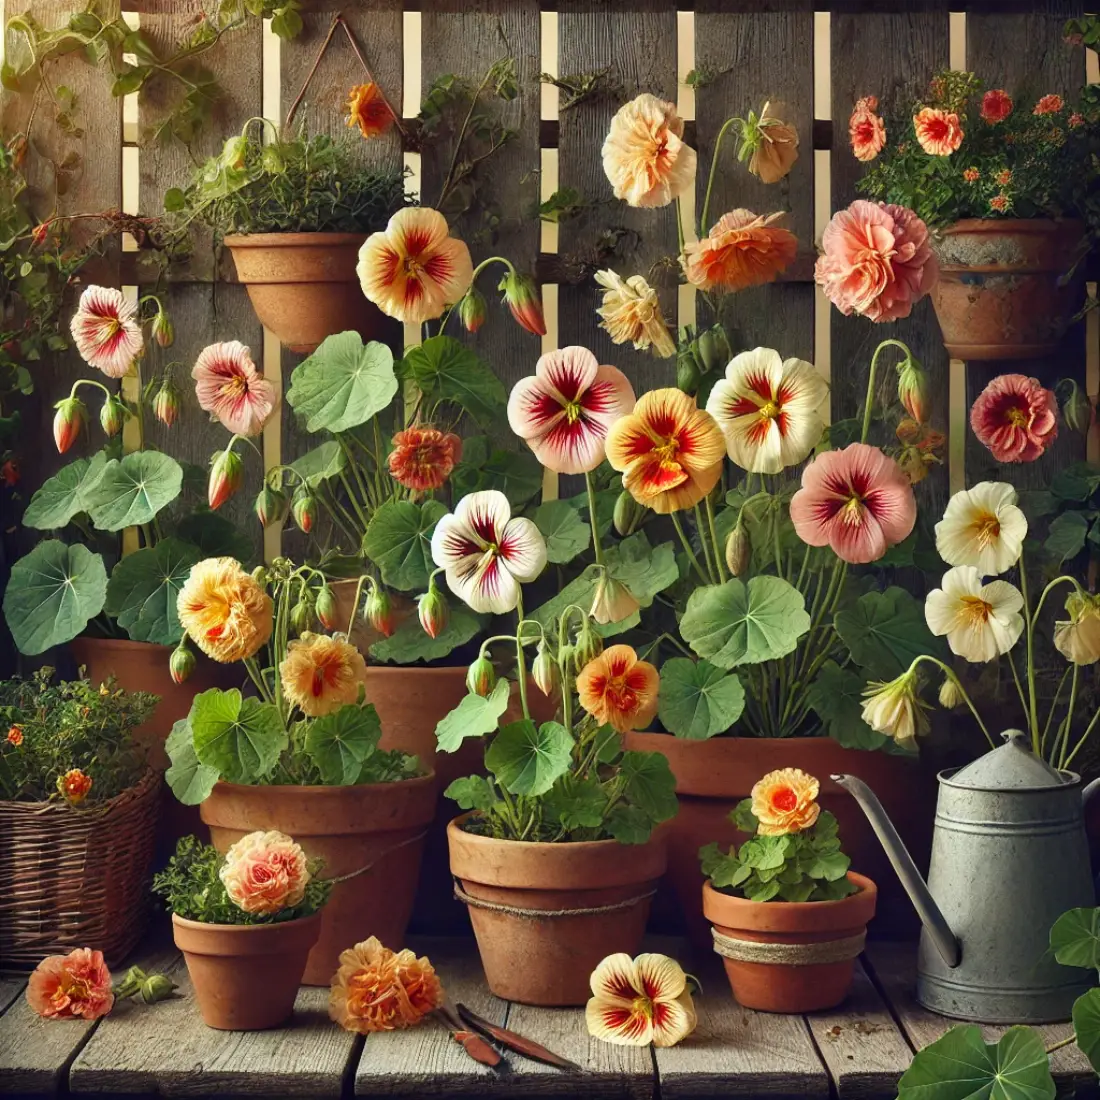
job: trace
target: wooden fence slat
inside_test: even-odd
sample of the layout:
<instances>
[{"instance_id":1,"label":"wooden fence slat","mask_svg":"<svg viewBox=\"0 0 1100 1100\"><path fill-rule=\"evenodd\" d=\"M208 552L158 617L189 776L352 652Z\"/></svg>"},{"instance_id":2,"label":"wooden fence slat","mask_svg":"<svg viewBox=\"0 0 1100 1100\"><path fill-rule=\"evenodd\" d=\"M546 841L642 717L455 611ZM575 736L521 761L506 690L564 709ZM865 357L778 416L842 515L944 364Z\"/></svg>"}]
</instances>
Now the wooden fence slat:
<instances>
[{"instance_id":1,"label":"wooden fence slat","mask_svg":"<svg viewBox=\"0 0 1100 1100\"><path fill-rule=\"evenodd\" d=\"M723 121L732 116L746 117L749 109L759 113L766 101L799 132L800 155L789 176L775 185L762 184L736 158L737 128L733 126L724 139L705 232L727 211L744 206L759 214L790 210L782 224L796 234L803 266L811 265L814 246L813 63L813 6L810 0L784 5L782 10L730 12L723 0L706 0L697 4L695 23L695 70L712 77L695 91L699 162L696 191L696 211L701 216L714 144ZM718 305L735 353L759 346L775 347L784 356L814 360L814 290L812 284L782 281L720 297ZM712 323L704 298L696 299L699 327Z\"/></svg>"},{"instance_id":2,"label":"wooden fence slat","mask_svg":"<svg viewBox=\"0 0 1100 1100\"><path fill-rule=\"evenodd\" d=\"M0 1014L8 1010L11 1005L22 995L26 987L26 979L18 978L2 978L0 982Z\"/></svg>"}]
</instances>

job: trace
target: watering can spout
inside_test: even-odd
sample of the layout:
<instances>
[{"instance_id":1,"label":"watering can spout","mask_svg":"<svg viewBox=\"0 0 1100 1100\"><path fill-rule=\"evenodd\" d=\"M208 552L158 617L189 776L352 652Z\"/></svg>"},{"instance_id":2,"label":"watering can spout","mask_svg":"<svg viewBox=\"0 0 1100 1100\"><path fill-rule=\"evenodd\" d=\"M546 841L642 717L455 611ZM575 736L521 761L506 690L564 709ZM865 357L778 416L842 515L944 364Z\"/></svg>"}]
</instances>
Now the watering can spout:
<instances>
[{"instance_id":1,"label":"watering can spout","mask_svg":"<svg viewBox=\"0 0 1100 1100\"><path fill-rule=\"evenodd\" d=\"M959 942L932 896L925 882L878 799L872 791L862 780L850 775L831 775L832 780L851 794L863 810L912 902L932 942L948 968L955 968L960 964L961 954Z\"/></svg>"}]
</instances>

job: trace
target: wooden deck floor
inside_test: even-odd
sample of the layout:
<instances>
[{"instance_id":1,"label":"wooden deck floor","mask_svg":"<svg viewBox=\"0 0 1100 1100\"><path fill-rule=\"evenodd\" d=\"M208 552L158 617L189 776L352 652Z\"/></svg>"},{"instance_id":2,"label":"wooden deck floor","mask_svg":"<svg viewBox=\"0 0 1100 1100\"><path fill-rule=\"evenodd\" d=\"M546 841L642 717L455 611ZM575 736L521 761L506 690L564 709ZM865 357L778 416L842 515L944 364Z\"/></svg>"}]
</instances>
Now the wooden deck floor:
<instances>
[{"instance_id":1,"label":"wooden deck floor","mask_svg":"<svg viewBox=\"0 0 1100 1100\"><path fill-rule=\"evenodd\" d=\"M804 1016L774 1016L743 1010L732 999L723 976L708 959L701 967L705 993L698 998L699 1026L693 1036L675 1048L660 1050L615 1047L589 1038L581 1010L542 1009L499 1001L486 990L472 940L423 940L413 945L431 956L453 1001L466 1002L486 1017L536 1039L585 1067L584 1076L560 1071L508 1054L506 1070L489 1071L472 1060L433 1022L410 1031L361 1037L340 1031L327 1019L327 989L302 989L291 1028L257 1033L228 1033L209 1030L200 1021L182 961L172 947L149 950L134 961L170 974L180 985L178 997L150 1008L127 1002L98 1024L38 1020L25 1001L23 979L0 979L0 1095L53 1095L71 1094L248 1097L518 1097L635 1098L742 1097L754 1100L834 1096L842 1100L891 1100L914 1051L942 1034L952 1023L918 1008L911 996L913 947L873 943L862 961L853 993L841 1010ZM1092 1077L1083 1056L1073 1045L1054 1055L1061 1093ZM689 961L678 943L662 941L652 947ZM1047 1028L1051 1040L1069 1034L1068 1024Z\"/></svg>"}]
</instances>

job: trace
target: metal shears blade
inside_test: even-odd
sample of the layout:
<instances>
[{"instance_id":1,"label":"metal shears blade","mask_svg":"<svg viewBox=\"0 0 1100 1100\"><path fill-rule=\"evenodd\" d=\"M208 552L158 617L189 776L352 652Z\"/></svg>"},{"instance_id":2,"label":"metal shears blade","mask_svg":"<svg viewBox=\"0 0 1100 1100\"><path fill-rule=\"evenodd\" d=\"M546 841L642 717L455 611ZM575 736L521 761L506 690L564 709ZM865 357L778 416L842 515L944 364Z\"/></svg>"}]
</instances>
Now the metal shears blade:
<instances>
[{"instance_id":1,"label":"metal shears blade","mask_svg":"<svg viewBox=\"0 0 1100 1100\"><path fill-rule=\"evenodd\" d=\"M494 1040L510 1050L545 1064L582 1073L584 1068L574 1062L559 1055L538 1043L517 1033L491 1023L460 1002L457 1006L457 1012L462 1022L470 1028Z\"/></svg>"},{"instance_id":2,"label":"metal shears blade","mask_svg":"<svg viewBox=\"0 0 1100 1100\"><path fill-rule=\"evenodd\" d=\"M436 1011L451 1032L452 1037L466 1052L474 1060L484 1065L495 1068L502 1063L502 1055L492 1047L478 1031L466 1025L448 998Z\"/></svg>"}]
</instances>

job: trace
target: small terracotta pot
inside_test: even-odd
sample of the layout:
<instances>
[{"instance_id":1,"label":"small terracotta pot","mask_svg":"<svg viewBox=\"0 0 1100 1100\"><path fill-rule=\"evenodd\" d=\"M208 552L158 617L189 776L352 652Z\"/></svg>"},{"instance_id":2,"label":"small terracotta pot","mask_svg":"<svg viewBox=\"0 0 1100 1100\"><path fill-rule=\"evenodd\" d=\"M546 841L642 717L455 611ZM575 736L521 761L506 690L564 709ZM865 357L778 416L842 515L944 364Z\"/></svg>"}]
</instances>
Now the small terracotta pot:
<instances>
[{"instance_id":1,"label":"small terracotta pot","mask_svg":"<svg viewBox=\"0 0 1100 1100\"><path fill-rule=\"evenodd\" d=\"M172 915L174 943L182 951L204 1024L218 1030L251 1031L281 1026L291 1017L308 955L321 930L323 911L303 919L267 925L243 926L201 923Z\"/></svg>"},{"instance_id":2,"label":"small terracotta pot","mask_svg":"<svg viewBox=\"0 0 1100 1100\"><path fill-rule=\"evenodd\" d=\"M359 250L366 238L363 234L325 232L317 233L273 233L226 236L224 242L233 255L239 281L245 284L257 318L278 337L284 346L293 352L312 352L327 336L354 329L366 340L378 338L385 325L382 313L363 296L356 271Z\"/></svg>"},{"instance_id":3,"label":"small terracotta pot","mask_svg":"<svg viewBox=\"0 0 1100 1100\"><path fill-rule=\"evenodd\" d=\"M627 749L663 752L675 776L679 806L678 814L669 824L669 877L691 938L698 950L710 951L710 931L701 911L700 892L704 879L698 860L699 848L714 841L724 848L747 839L728 818L736 803L749 796L753 785L769 771L790 767L806 771L820 780L820 805L837 817L844 850L858 866L883 885L877 934L902 939L915 934L919 927L912 906L869 823L853 798L828 778L832 774L853 774L862 779L876 792L889 811L918 866L926 872L930 854L937 785L932 771L917 758L845 748L829 737L785 738L717 737L704 741L685 740L668 734L628 733L625 739Z\"/></svg>"},{"instance_id":4,"label":"small terracotta pot","mask_svg":"<svg viewBox=\"0 0 1100 1100\"><path fill-rule=\"evenodd\" d=\"M849 871L848 878L860 891L838 901L794 903L774 901L754 902L717 891L706 881L702 894L703 912L717 934L749 945L741 947L723 944L714 937L714 947L722 957L734 997L743 1008L796 1015L839 1005L848 994L866 926L874 914L877 895L875 883L863 876ZM773 962L727 957L725 951L763 958L770 953L751 944L774 945ZM779 962L784 953L795 958L803 954L807 961ZM805 947L805 951L784 952L784 947ZM823 961L810 961L815 955Z\"/></svg>"},{"instance_id":5,"label":"small terracotta pot","mask_svg":"<svg viewBox=\"0 0 1100 1100\"><path fill-rule=\"evenodd\" d=\"M1036 358L1057 353L1062 338L1083 301L1085 266L1079 265L1071 278L1062 282L1079 257L1086 229L1081 221L1037 219L964 219L941 230L934 244L941 274L931 296L948 353L954 358L972 360Z\"/></svg>"},{"instance_id":6,"label":"small terracotta pot","mask_svg":"<svg viewBox=\"0 0 1100 1100\"><path fill-rule=\"evenodd\" d=\"M328 985L342 951L374 935L386 946L396 950L402 947L417 884L425 836L435 810L435 776L430 775L391 783L334 787L314 786L251 786L219 782L200 808L202 819L209 827L213 844L222 853L244 835L257 830L278 830L296 839L309 857L324 860L323 877L334 878L370 868L335 886L323 911L319 934L305 970L305 985Z\"/></svg>"},{"instance_id":7,"label":"small terracotta pot","mask_svg":"<svg viewBox=\"0 0 1100 1100\"><path fill-rule=\"evenodd\" d=\"M451 871L472 901L467 903L488 985L497 997L528 1004L554 1006L583 1005L590 996L589 975L603 958L618 951L636 955L644 932L652 895L667 863L665 829L658 829L645 845L624 846L613 840L572 843L536 843L496 839L466 832L461 826L469 815L462 815L448 825ZM560 910L597 909L608 907L606 912L563 915ZM549 911L557 913L540 919L533 911Z\"/></svg>"}]
</instances>

